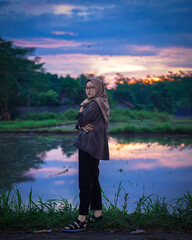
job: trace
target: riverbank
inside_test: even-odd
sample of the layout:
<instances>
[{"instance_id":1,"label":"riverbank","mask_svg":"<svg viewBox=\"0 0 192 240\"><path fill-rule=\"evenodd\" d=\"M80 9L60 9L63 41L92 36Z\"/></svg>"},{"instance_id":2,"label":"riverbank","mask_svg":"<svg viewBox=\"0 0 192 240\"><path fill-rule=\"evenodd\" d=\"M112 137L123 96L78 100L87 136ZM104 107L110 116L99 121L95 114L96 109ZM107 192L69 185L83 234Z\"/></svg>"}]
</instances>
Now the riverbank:
<instances>
[{"instance_id":1,"label":"riverbank","mask_svg":"<svg viewBox=\"0 0 192 240\"><path fill-rule=\"evenodd\" d=\"M185 134L192 134L192 120L188 119L186 120L172 120L165 122L156 122L152 120L145 120L141 121L137 120L126 122L109 122L109 126L108 133L120 134L129 133L157 133L162 133ZM32 133L52 133L56 134L71 133L76 133L75 124L76 122L72 121L68 121L64 122L56 120L43 120L41 121L8 121L10 122L5 121L0 123L0 133L27 133L25 134Z\"/></svg>"},{"instance_id":2,"label":"riverbank","mask_svg":"<svg viewBox=\"0 0 192 240\"><path fill-rule=\"evenodd\" d=\"M135 234L116 232L101 232L85 231L87 232L77 233L69 233L71 234L61 232L43 233L0 233L0 240L27 240L25 239L34 240L44 240L42 239L51 240L64 240L62 239L69 240L101 240L177 240L191 240L192 236L192 234L188 233L178 232L147 232L140 234Z\"/></svg>"},{"instance_id":3,"label":"riverbank","mask_svg":"<svg viewBox=\"0 0 192 240\"><path fill-rule=\"evenodd\" d=\"M165 133L188 134L192 134L192 117L183 117L179 118L171 115L165 112L152 111L123 109L115 109L111 111L109 119L109 125L108 132L117 134L118 133ZM63 133L69 133L78 132L75 128L76 121L75 117L78 111L73 109L69 109L63 113L58 113L60 114L46 112L38 113L29 113L22 119L17 119L13 121L0 121L0 132L10 132L37 133L56 133L54 134Z\"/></svg>"},{"instance_id":4,"label":"riverbank","mask_svg":"<svg viewBox=\"0 0 192 240\"><path fill-rule=\"evenodd\" d=\"M128 205L129 193L122 192L121 182L115 195L114 204L107 198L102 189L103 205L103 213L104 219L101 221L93 224L89 224L87 229L94 232L98 231L109 232L122 232L133 233L139 229L138 233L142 233L158 231L160 232L167 231L173 231L192 232L192 227L191 223L192 217L192 194L188 191L181 197L170 202L167 202L165 197L158 196L151 194L147 196L143 193L141 197L137 200L135 210L131 213L128 212ZM45 201L37 194L39 197L38 201L33 199L32 187L28 197L28 202L24 202L18 189L11 188L9 191L1 191L0 198L0 230L4 232L14 231L29 232L46 232L45 229L49 232L62 231L62 228L67 224L77 218L78 214L78 203L74 206L65 199L52 199ZM124 199L122 206L119 208L117 203L120 199Z\"/></svg>"}]
</instances>

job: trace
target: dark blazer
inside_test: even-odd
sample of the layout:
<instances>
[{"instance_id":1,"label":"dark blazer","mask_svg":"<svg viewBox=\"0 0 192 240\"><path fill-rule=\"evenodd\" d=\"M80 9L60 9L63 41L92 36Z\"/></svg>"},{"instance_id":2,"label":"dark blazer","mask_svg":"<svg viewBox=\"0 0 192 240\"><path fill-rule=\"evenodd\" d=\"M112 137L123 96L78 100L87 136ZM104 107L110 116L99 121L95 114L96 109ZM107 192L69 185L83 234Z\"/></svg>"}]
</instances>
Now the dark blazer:
<instances>
[{"instance_id":1,"label":"dark blazer","mask_svg":"<svg viewBox=\"0 0 192 240\"><path fill-rule=\"evenodd\" d=\"M108 143L107 130L104 118L99 106L98 106L97 102L93 100L93 101L86 106L83 112L79 112L76 117L78 121L77 127L78 125L80 129L80 130L79 134L75 141L74 146L86 152L87 152L93 157L99 160L109 160L109 150ZM86 126L89 123L93 125L94 129L88 132L84 131L84 130L80 128Z\"/></svg>"}]
</instances>

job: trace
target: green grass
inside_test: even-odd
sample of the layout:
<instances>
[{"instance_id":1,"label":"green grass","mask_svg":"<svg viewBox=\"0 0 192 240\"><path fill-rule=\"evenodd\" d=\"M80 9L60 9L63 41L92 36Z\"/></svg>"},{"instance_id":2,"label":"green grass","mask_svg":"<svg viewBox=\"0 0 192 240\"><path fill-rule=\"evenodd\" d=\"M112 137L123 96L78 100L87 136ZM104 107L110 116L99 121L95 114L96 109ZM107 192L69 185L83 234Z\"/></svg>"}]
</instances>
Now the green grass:
<instances>
[{"instance_id":1,"label":"green grass","mask_svg":"<svg viewBox=\"0 0 192 240\"><path fill-rule=\"evenodd\" d=\"M153 111L154 112L149 111L139 110L121 109L114 109L116 110L112 110L110 115L109 120L111 122L128 122L132 120L138 120L143 121L148 119L157 121L161 122L164 121L168 121L171 119L171 115L165 112L161 112Z\"/></svg>"},{"instance_id":2,"label":"green grass","mask_svg":"<svg viewBox=\"0 0 192 240\"><path fill-rule=\"evenodd\" d=\"M166 123L160 123L162 124L156 123L151 123L149 127L148 124L144 125L145 124L140 125L132 124L128 124L122 125L118 127L113 127L108 131L111 133L115 133L113 134L120 133L169 133L188 134L192 134L192 125L180 125L172 124L170 122Z\"/></svg>"},{"instance_id":3,"label":"green grass","mask_svg":"<svg viewBox=\"0 0 192 240\"><path fill-rule=\"evenodd\" d=\"M76 120L75 116L77 115L78 111L73 109L69 109L64 112L62 113L47 112L35 113L30 112L25 115L23 119L24 120L34 120L34 121L55 119L66 121L67 120L75 121Z\"/></svg>"},{"instance_id":4,"label":"green grass","mask_svg":"<svg viewBox=\"0 0 192 240\"><path fill-rule=\"evenodd\" d=\"M126 109L116 109L111 111L111 114L109 120L109 133L167 133L192 134L192 119L182 120L173 120L171 115L167 113L154 111L154 112L145 111L141 111ZM18 119L14 121L0 121L0 132L8 131L11 132L18 131L25 132L25 131L49 133L59 133L76 132L75 127L76 118L75 117L78 111L73 109L69 109L63 113L58 114L49 112L37 113L28 113L24 119ZM74 126L66 126L70 123L74 123ZM52 128L56 126L61 126L58 128Z\"/></svg>"},{"instance_id":5,"label":"green grass","mask_svg":"<svg viewBox=\"0 0 192 240\"><path fill-rule=\"evenodd\" d=\"M36 130L41 131L40 128L43 128L43 131L49 132L49 127L59 126L71 123L75 123L76 122L76 118L75 117L77 113L77 111L73 109L69 109L63 113L57 114L52 112L34 113L28 113L25 117L24 119L18 119L14 121L4 121L0 122L0 131L4 131L25 130ZM62 132L69 132L68 128L62 130Z\"/></svg>"},{"instance_id":6,"label":"green grass","mask_svg":"<svg viewBox=\"0 0 192 240\"><path fill-rule=\"evenodd\" d=\"M108 132L113 134L120 133L169 133L188 134L192 134L192 125L188 124L177 124L173 122L157 123L153 121L144 121L142 122L138 121L133 121L129 124L125 123L109 123L109 128ZM19 121L1 122L0 127L0 132L8 131L11 132L18 131L23 132L27 131L27 132L52 133L67 133L76 132L75 125L75 121L63 121L55 119L55 120L28 121ZM68 126L66 125L71 123L74 123L74 125L72 126ZM57 128L52 128L57 126L61 126Z\"/></svg>"},{"instance_id":7,"label":"green grass","mask_svg":"<svg viewBox=\"0 0 192 240\"><path fill-rule=\"evenodd\" d=\"M72 123L75 121L68 120L66 121L54 119L49 119L51 120L43 120L35 121L31 120L19 121L21 120L15 121L7 121L1 122L0 127L0 131L8 131L19 130L26 129L30 130L31 129L35 129L45 127L50 127L62 125L70 123Z\"/></svg>"},{"instance_id":8,"label":"green grass","mask_svg":"<svg viewBox=\"0 0 192 240\"><path fill-rule=\"evenodd\" d=\"M152 194L148 196L142 195L135 203L135 210L131 213L128 212L128 207L129 193L127 193L120 183L114 198L114 204L109 200L102 190L103 202L103 209L104 221L89 226L89 229L108 231L111 229L114 231L131 231L137 229L144 229L148 231L159 230L165 231L170 230L176 230L191 231L192 227L191 225L192 219L192 194L188 191L181 197L170 202L166 202L166 197L161 198ZM40 229L52 229L57 231L73 220L78 216L78 208L77 204L74 206L65 199L51 199L47 201L43 201L42 197L38 195L38 200L34 202L32 190L30 191L27 203L24 203L18 189L11 188L8 192L2 190L0 197L0 230L5 231L13 230L14 231L18 230L23 231L32 231ZM123 203L120 209L118 206L119 199L123 199Z\"/></svg>"}]
</instances>

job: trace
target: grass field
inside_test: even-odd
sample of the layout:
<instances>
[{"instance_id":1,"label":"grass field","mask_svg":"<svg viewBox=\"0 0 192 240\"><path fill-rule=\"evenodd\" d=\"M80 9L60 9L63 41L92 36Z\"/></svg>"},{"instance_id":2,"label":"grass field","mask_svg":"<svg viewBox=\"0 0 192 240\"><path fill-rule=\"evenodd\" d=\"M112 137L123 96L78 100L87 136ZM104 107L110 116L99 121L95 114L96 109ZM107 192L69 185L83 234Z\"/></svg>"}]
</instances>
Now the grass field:
<instances>
[{"instance_id":1,"label":"grass field","mask_svg":"<svg viewBox=\"0 0 192 240\"><path fill-rule=\"evenodd\" d=\"M108 132L111 133L163 133L192 134L192 118L185 119L181 120L175 120L170 114L162 112L156 112L140 111L125 109L115 109L117 110L112 110L109 119L109 127ZM30 113L23 119L17 119L13 121L0 121L0 132L12 132L16 131L27 132L41 132L54 133L76 132L75 127L77 110L70 109L65 112L61 114L51 113L46 112L42 113Z\"/></svg>"},{"instance_id":2,"label":"grass field","mask_svg":"<svg viewBox=\"0 0 192 240\"><path fill-rule=\"evenodd\" d=\"M132 231L136 229L143 229L149 231L159 230L164 231L168 231L181 230L187 232L192 230L192 197L191 193L187 191L182 197L169 202L167 202L165 197L160 197L152 194L148 196L142 195L135 203L135 209L131 214L128 209L129 203L129 193L125 192L120 183L114 198L114 203L110 202L102 191L103 201L103 212L104 220L88 227L91 229L98 229L104 231L108 231L111 229L114 231ZM22 198L18 189L11 188L9 191L2 191L0 195L0 231L15 231L19 230L24 231L33 231L41 229L51 229L56 231L61 229L67 224L77 218L78 214L78 206L73 206L65 199L51 199L47 201L43 201L42 197L38 196L39 200L34 201L33 198L32 188L29 194L28 202L23 202ZM125 200L121 208L116 207L120 198Z\"/></svg>"}]
</instances>

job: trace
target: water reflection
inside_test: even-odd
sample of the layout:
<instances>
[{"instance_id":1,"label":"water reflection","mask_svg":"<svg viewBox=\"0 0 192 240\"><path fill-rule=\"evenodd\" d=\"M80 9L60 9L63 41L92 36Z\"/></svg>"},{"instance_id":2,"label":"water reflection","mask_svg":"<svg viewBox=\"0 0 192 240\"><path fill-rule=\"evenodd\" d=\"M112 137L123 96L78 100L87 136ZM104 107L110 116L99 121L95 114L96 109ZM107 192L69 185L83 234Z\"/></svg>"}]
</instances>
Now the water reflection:
<instances>
[{"instance_id":1,"label":"water reflection","mask_svg":"<svg viewBox=\"0 0 192 240\"><path fill-rule=\"evenodd\" d=\"M130 164L127 170L146 169L152 169L160 167L183 167L192 166L192 160L190 155L192 147L192 145L190 144L183 143L175 145L170 145L168 144L162 145L158 142L146 142L148 143L141 142L121 143L115 138L110 137L110 152L112 160L120 161L121 160L127 160L129 159L135 162L131 166Z\"/></svg>"},{"instance_id":2,"label":"water reflection","mask_svg":"<svg viewBox=\"0 0 192 240\"><path fill-rule=\"evenodd\" d=\"M112 202L120 180L130 196L130 203L133 203L144 191L148 194L155 193L165 196L169 199L182 195L187 189L192 191L191 182L192 178L191 174L192 166L192 138L186 136L180 137L162 136L158 137L140 136L110 136L109 143L111 161L101 161L100 166L100 177L102 188ZM58 198L64 197L73 202L74 198L78 195L78 175L77 177L78 161L77 149L73 147L75 135L51 136L18 136L9 134L8 136L0 135L0 162L1 166L0 177L0 181L6 189L10 188L12 185L16 185L25 199L27 200L31 185L33 192L43 196L43 199Z\"/></svg>"},{"instance_id":3,"label":"water reflection","mask_svg":"<svg viewBox=\"0 0 192 240\"><path fill-rule=\"evenodd\" d=\"M27 174L27 171L33 171L33 173L40 171L46 171L44 167L45 163L46 156L46 152L57 150L59 146L62 150L62 153L65 154L67 160L75 151L76 151L73 146L73 141L74 137L72 136L61 137L53 136L46 137L36 136L18 136L9 134L11 135L0 135L0 162L1 166L0 177L0 182L4 187L5 189L9 189L13 184L26 181L35 181L34 174Z\"/></svg>"}]
</instances>

